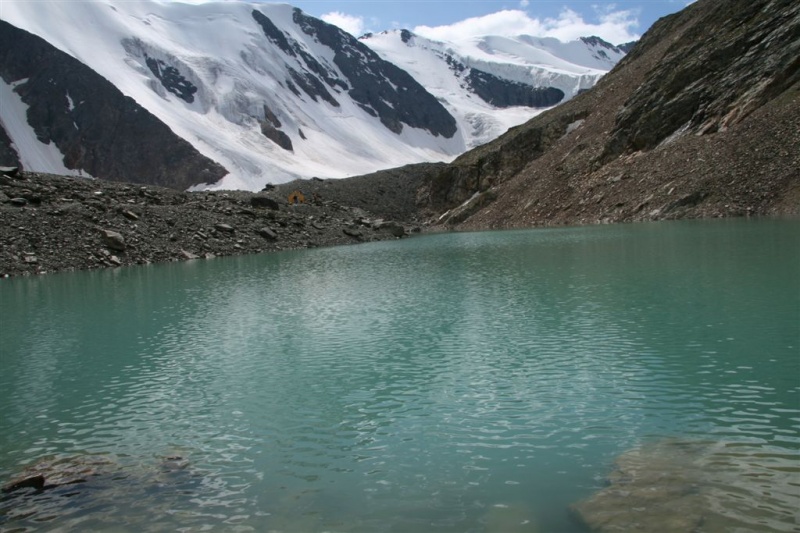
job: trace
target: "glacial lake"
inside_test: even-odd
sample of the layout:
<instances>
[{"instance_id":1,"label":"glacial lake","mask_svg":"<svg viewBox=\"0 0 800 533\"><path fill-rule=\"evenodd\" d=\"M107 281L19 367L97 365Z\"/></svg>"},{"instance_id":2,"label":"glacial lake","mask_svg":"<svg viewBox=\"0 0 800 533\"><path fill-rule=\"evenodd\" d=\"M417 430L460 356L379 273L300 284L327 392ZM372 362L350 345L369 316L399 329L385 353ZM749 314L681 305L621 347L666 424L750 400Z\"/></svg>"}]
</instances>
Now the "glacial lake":
<instances>
[{"instance_id":1,"label":"glacial lake","mask_svg":"<svg viewBox=\"0 0 800 533\"><path fill-rule=\"evenodd\" d=\"M583 532L568 508L603 489L618 457L630 451L677 441L706 446L712 451L690 469L697 473L690 490L716 494L715 511L731 524L727 531L800 531L800 219L741 219L430 235L397 241L234 258L0 280L0 485L11 481L33 465L47 463L45 479L77 481L36 492L32 487L0 495L0 530L21 531L542 532ZM667 478L673 463L688 460L679 453L658 460Z\"/></svg>"}]
</instances>

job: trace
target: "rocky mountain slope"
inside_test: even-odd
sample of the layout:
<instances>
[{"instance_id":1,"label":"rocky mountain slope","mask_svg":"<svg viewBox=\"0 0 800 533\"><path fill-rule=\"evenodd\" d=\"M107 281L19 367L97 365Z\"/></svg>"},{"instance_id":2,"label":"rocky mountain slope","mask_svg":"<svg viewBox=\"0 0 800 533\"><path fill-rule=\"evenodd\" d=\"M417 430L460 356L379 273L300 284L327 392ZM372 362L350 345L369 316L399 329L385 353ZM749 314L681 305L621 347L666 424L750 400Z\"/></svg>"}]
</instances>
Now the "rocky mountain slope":
<instances>
[{"instance_id":1,"label":"rocky mountain slope","mask_svg":"<svg viewBox=\"0 0 800 533\"><path fill-rule=\"evenodd\" d=\"M578 224L678 218L800 212L800 5L789 0L699 0L682 11L657 22L623 60L591 90L505 134L497 140L461 156L426 182L421 192L423 206L431 211L435 224L458 229L508 228L555 224Z\"/></svg>"},{"instance_id":2,"label":"rocky mountain slope","mask_svg":"<svg viewBox=\"0 0 800 533\"><path fill-rule=\"evenodd\" d=\"M359 40L345 32L286 4L230 2L197 3L100 1L69 3L8 2L0 12L4 25L4 49L0 55L3 99L16 102L0 109L0 164L22 164L29 170L70 173L180 187L209 184L214 188L258 190L268 183L281 183L300 177L340 178L421 161L448 161L466 149L489 140L571 94L573 87L589 87L623 55L619 49L592 39L565 44L516 40L511 51L509 41L486 38L480 48L484 56L497 52L490 66L467 63L468 54L450 53L451 63L443 69L457 91L446 100L431 91L442 69L432 68L413 73L385 58L407 55L411 49L401 38L383 44L381 55L368 46L374 39ZM148 145L162 146L168 129L216 165L203 164L171 179L141 168ZM109 85L163 123L152 130L119 128L117 105ZM521 76L534 62L546 64L553 63L548 75ZM115 141L101 156L96 140L101 129L103 138ZM55 86L32 87L44 70ZM35 43L41 63L29 62L26 50ZM79 77L84 87L79 95L75 86ZM602 62L591 54L607 54ZM553 70L566 72L554 79Z\"/></svg>"}]
</instances>

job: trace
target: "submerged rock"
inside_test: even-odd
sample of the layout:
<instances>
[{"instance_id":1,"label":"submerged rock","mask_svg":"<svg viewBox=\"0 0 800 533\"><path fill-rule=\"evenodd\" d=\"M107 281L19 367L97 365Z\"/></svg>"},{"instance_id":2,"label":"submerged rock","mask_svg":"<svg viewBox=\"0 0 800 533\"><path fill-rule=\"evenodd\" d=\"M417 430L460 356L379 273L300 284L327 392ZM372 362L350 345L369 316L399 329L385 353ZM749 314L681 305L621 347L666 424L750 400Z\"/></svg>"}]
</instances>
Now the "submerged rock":
<instances>
[{"instance_id":1,"label":"submerged rock","mask_svg":"<svg viewBox=\"0 0 800 533\"><path fill-rule=\"evenodd\" d=\"M797 526L796 508L800 508L800 487L797 482L796 469L780 453L772 454L757 447L747 448L738 443L687 442L667 440L643 446L625 453L616 460L614 471L608 476L608 486L587 499L571 506L571 514L591 531L599 533L657 531L663 533L694 533L724 531L794 531Z\"/></svg>"},{"instance_id":2,"label":"submerged rock","mask_svg":"<svg viewBox=\"0 0 800 533\"><path fill-rule=\"evenodd\" d=\"M2 487L2 493L10 493L19 491L26 488L32 488L39 491L85 482L90 478L99 474L114 463L109 459L101 456L79 456L75 457L44 459L28 467L16 477Z\"/></svg>"},{"instance_id":3,"label":"submerged rock","mask_svg":"<svg viewBox=\"0 0 800 533\"><path fill-rule=\"evenodd\" d=\"M208 471L197 470L184 454L188 449L174 449L163 455L135 458L125 455L77 455L42 458L19 472L7 482L0 480L0 531L36 531L56 529L60 531L157 531L175 530L181 527L191 531L202 530L205 524L184 514L173 520L173 516L187 494L197 494L208 488L213 495L217 486L210 480Z\"/></svg>"},{"instance_id":4,"label":"submerged rock","mask_svg":"<svg viewBox=\"0 0 800 533\"><path fill-rule=\"evenodd\" d=\"M45 477L41 474L34 474L21 477L11 481L0 489L4 493L8 493L27 488L33 488L36 490L42 490L45 485Z\"/></svg>"}]
</instances>

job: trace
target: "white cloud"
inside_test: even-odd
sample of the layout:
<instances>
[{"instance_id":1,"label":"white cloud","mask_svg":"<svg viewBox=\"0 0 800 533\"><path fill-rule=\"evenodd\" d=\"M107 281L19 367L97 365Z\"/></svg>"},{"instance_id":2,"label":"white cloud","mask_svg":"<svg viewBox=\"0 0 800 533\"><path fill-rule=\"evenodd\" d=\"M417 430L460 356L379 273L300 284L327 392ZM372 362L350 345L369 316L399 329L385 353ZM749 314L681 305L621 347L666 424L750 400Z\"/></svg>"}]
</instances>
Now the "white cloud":
<instances>
[{"instance_id":1,"label":"white cloud","mask_svg":"<svg viewBox=\"0 0 800 533\"><path fill-rule=\"evenodd\" d=\"M336 26L356 37L357 37L363 34L365 25L363 17L350 15L336 11L325 14L320 17L323 21Z\"/></svg>"},{"instance_id":2,"label":"white cloud","mask_svg":"<svg viewBox=\"0 0 800 533\"><path fill-rule=\"evenodd\" d=\"M640 35L634 32L639 23L635 12L627 10L614 11L604 10L598 14L598 23L586 22L580 14L565 7L557 18L532 18L522 10L504 10L484 16L471 18L446 26L431 27L427 26L419 26L414 29L415 33L434 40L456 41L483 35L494 35L507 36L530 35L536 37L554 37L564 41L571 41L580 37L596 35L614 44L619 44L638 39Z\"/></svg>"},{"instance_id":3,"label":"white cloud","mask_svg":"<svg viewBox=\"0 0 800 533\"><path fill-rule=\"evenodd\" d=\"M520 0L519 5L523 9L528 7L530 3L530 1L528 0Z\"/></svg>"}]
</instances>

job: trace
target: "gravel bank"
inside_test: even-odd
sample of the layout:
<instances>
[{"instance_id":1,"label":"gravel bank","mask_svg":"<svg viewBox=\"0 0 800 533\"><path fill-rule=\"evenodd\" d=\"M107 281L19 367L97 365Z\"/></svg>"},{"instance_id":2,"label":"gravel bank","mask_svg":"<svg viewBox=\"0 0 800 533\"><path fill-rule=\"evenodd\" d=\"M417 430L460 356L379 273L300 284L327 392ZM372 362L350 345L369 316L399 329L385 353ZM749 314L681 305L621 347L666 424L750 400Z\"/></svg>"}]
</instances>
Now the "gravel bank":
<instances>
[{"instance_id":1,"label":"gravel bank","mask_svg":"<svg viewBox=\"0 0 800 533\"><path fill-rule=\"evenodd\" d=\"M418 230L410 217L402 221L385 220L362 208L349 206L319 195L311 195L304 203L290 205L286 196L277 190L254 193L236 191L214 192L179 192L172 189L35 173L20 173L8 168L0 177L0 277L111 267L337 245L400 238Z\"/></svg>"}]
</instances>

